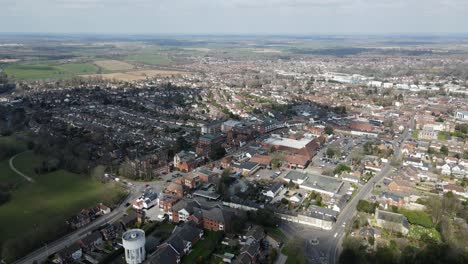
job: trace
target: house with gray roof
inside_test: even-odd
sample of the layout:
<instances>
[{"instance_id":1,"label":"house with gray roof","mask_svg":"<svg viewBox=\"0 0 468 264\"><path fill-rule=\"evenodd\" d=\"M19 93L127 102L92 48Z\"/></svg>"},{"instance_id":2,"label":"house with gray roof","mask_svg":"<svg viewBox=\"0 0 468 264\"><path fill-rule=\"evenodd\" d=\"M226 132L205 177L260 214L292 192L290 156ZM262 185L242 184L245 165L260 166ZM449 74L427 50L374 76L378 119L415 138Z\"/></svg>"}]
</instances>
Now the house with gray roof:
<instances>
[{"instance_id":1,"label":"house with gray roof","mask_svg":"<svg viewBox=\"0 0 468 264\"><path fill-rule=\"evenodd\" d=\"M409 228L409 224L407 219L404 215L396 213L376 209L375 216L375 221L376 219L375 225L378 227L389 230L401 233L404 235L408 234Z\"/></svg>"}]
</instances>

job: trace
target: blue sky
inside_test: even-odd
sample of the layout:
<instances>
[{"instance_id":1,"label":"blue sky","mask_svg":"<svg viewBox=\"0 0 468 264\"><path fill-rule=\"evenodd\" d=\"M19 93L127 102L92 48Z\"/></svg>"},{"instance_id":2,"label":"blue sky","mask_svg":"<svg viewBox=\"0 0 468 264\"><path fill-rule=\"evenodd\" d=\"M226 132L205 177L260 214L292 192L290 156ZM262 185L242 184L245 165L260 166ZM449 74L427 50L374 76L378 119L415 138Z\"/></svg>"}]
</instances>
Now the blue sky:
<instances>
[{"instance_id":1,"label":"blue sky","mask_svg":"<svg viewBox=\"0 0 468 264\"><path fill-rule=\"evenodd\" d=\"M122 33L143 34L147 33L172 34L186 33L191 34L338 34L371 33L385 34L412 33L468 33L468 0L0 0L0 32L83 33Z\"/></svg>"}]
</instances>

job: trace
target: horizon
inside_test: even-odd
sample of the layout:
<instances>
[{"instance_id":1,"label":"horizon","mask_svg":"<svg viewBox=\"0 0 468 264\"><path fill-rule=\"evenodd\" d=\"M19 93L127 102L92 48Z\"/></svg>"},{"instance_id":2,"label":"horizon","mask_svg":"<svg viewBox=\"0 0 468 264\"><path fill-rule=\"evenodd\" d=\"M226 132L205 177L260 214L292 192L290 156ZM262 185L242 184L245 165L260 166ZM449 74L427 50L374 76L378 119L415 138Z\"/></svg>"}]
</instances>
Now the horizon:
<instances>
[{"instance_id":1,"label":"horizon","mask_svg":"<svg viewBox=\"0 0 468 264\"><path fill-rule=\"evenodd\" d=\"M144 35L163 34L186 35L305 35L388 35L422 35L468 34L468 2L461 0L447 0L443 1L429 0L381 0L377 1L363 0L260 0L255 2L244 0L221 1L205 0L194 1L188 0L171 1L167 0L66 0L0 0L5 13L0 18L0 32L6 33L93 34L140 34Z\"/></svg>"}]
</instances>

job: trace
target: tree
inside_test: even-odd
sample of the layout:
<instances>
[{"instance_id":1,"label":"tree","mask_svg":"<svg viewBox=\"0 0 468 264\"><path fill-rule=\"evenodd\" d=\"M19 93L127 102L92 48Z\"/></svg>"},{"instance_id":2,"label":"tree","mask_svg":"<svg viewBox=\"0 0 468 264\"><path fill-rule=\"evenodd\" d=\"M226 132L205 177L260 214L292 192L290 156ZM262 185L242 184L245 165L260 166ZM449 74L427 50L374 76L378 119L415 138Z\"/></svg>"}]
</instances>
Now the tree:
<instances>
[{"instance_id":1,"label":"tree","mask_svg":"<svg viewBox=\"0 0 468 264\"><path fill-rule=\"evenodd\" d=\"M281 165L281 163L279 158L274 158L273 160L272 158L271 164L273 169L276 169L280 167Z\"/></svg>"},{"instance_id":2,"label":"tree","mask_svg":"<svg viewBox=\"0 0 468 264\"><path fill-rule=\"evenodd\" d=\"M352 171L350 170L352 169L348 166L344 164L341 163L337 165L337 167L333 170L333 174L340 174L345 171L348 172Z\"/></svg>"},{"instance_id":3,"label":"tree","mask_svg":"<svg viewBox=\"0 0 468 264\"><path fill-rule=\"evenodd\" d=\"M332 127L330 126L326 126L324 130L327 135L330 135L334 133L334 131Z\"/></svg>"},{"instance_id":4,"label":"tree","mask_svg":"<svg viewBox=\"0 0 468 264\"><path fill-rule=\"evenodd\" d=\"M335 154L335 150L331 148L327 148L326 155L328 158L332 158Z\"/></svg>"},{"instance_id":5,"label":"tree","mask_svg":"<svg viewBox=\"0 0 468 264\"><path fill-rule=\"evenodd\" d=\"M442 147L441 145L440 152L440 153L446 156L447 156L449 151L447 146L443 145Z\"/></svg>"},{"instance_id":6,"label":"tree","mask_svg":"<svg viewBox=\"0 0 468 264\"><path fill-rule=\"evenodd\" d=\"M213 160L217 160L223 158L226 153L225 149L220 145L215 145L213 150L210 154L210 159Z\"/></svg>"},{"instance_id":7,"label":"tree","mask_svg":"<svg viewBox=\"0 0 468 264\"><path fill-rule=\"evenodd\" d=\"M375 209L376 209L378 205L377 201L376 203L371 203L365 200L359 200L359 201L356 208L357 208L358 211L369 213L375 213Z\"/></svg>"}]
</instances>

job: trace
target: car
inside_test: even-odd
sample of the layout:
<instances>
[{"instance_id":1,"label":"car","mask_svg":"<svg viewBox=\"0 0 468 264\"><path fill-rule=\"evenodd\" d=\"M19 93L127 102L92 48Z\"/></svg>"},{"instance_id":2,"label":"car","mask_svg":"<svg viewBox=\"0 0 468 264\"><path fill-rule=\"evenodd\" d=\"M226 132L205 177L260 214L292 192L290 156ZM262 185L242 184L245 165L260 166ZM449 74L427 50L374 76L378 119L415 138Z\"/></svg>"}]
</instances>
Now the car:
<instances>
[{"instance_id":1,"label":"car","mask_svg":"<svg viewBox=\"0 0 468 264\"><path fill-rule=\"evenodd\" d=\"M334 238L336 238L338 234L339 233L335 233L334 236Z\"/></svg>"},{"instance_id":2,"label":"car","mask_svg":"<svg viewBox=\"0 0 468 264\"><path fill-rule=\"evenodd\" d=\"M259 173L258 175L257 173L256 177L260 177Z\"/></svg>"},{"instance_id":3,"label":"car","mask_svg":"<svg viewBox=\"0 0 468 264\"><path fill-rule=\"evenodd\" d=\"M319 244L319 240L316 238L314 238L310 240L310 244L315 246Z\"/></svg>"},{"instance_id":4,"label":"car","mask_svg":"<svg viewBox=\"0 0 468 264\"><path fill-rule=\"evenodd\" d=\"M131 205L128 201L125 205L125 207L129 207Z\"/></svg>"}]
</instances>

